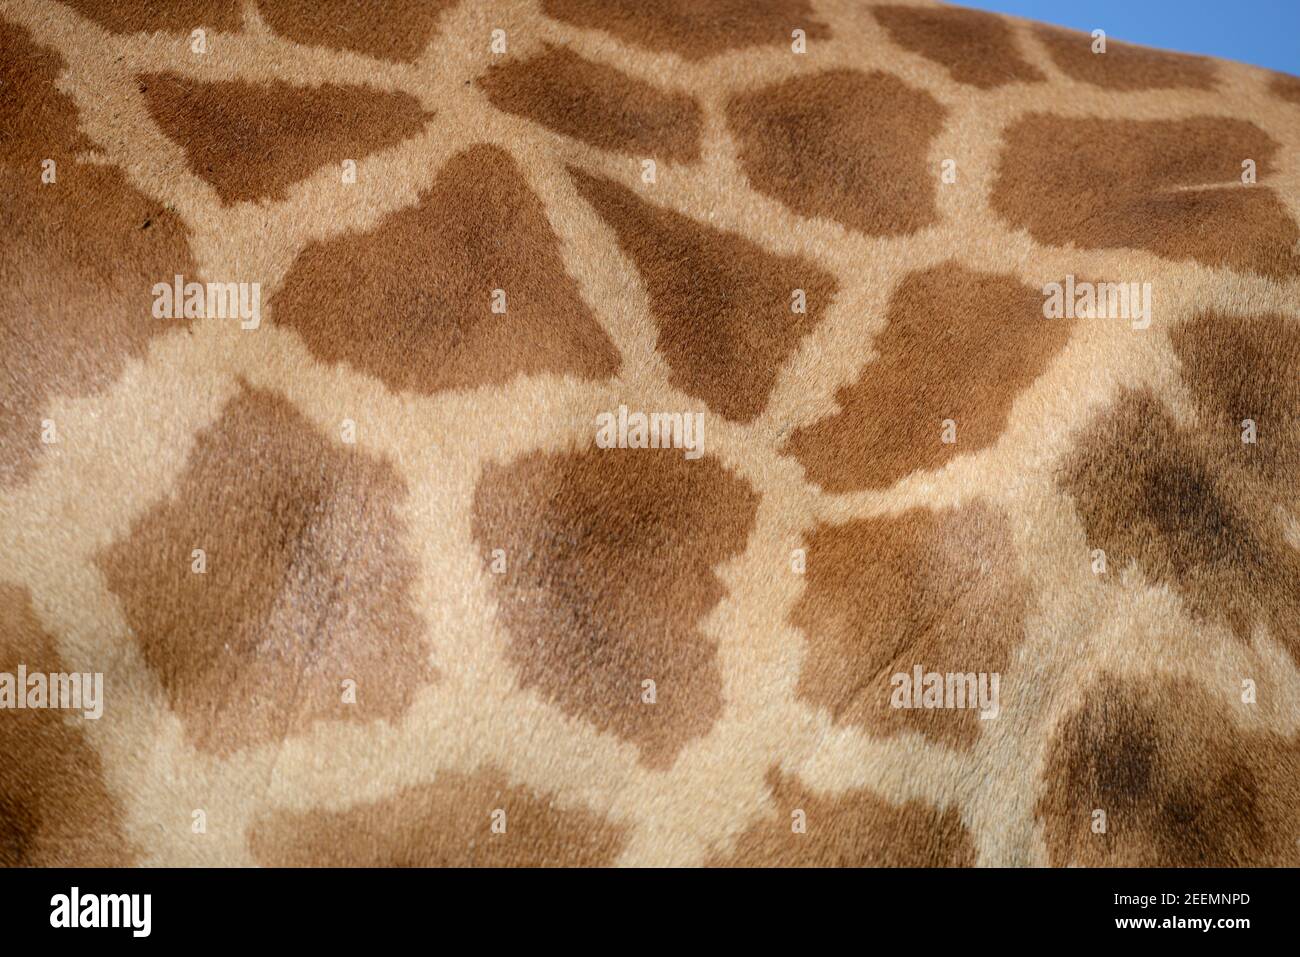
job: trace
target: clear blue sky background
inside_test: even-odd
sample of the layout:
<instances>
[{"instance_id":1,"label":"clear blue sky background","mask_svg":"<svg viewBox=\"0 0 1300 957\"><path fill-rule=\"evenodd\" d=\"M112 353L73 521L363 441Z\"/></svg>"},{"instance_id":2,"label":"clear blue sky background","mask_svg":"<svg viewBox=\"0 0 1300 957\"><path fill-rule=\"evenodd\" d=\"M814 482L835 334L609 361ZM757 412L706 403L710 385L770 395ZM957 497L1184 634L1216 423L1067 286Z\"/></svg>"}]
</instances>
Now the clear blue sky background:
<instances>
[{"instance_id":1,"label":"clear blue sky background","mask_svg":"<svg viewBox=\"0 0 1300 957\"><path fill-rule=\"evenodd\" d=\"M1300 0L953 0L959 5L1011 14L1086 31L1102 28L1109 38L1185 52L1214 55L1300 75Z\"/></svg>"}]
</instances>

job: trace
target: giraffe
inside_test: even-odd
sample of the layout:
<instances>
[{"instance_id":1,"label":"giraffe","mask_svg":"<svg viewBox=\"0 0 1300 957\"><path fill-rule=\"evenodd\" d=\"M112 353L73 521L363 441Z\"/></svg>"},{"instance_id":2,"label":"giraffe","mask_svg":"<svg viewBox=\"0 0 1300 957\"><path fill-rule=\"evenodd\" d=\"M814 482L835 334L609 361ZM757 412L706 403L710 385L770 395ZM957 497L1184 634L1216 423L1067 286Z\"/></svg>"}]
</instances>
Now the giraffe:
<instances>
[{"instance_id":1,"label":"giraffe","mask_svg":"<svg viewBox=\"0 0 1300 957\"><path fill-rule=\"evenodd\" d=\"M1271 865L1300 863L1300 435L1300 79L930 2L815 0L391 2L381 11L301 0L0 1L4 369L0 423L0 672L103 675L101 717L37 708L0 710L0 861L7 865L893 866ZM596 442L598 420L626 413L703 417L698 452ZM1048 318L1048 288L1111 289L1151 290L1145 322L1107 314L1101 296ZM184 306L211 284L257 288L257 314ZM968 674L998 701L963 709L933 684Z\"/></svg>"}]
</instances>

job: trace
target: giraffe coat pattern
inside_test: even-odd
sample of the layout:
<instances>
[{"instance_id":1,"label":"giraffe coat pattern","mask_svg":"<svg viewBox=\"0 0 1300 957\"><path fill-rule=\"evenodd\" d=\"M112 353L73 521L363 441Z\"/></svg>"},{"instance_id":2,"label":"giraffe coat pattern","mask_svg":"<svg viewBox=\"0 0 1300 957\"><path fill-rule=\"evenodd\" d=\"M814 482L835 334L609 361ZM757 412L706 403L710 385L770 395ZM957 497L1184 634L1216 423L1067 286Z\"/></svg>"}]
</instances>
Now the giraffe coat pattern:
<instances>
[{"instance_id":1,"label":"giraffe coat pattern","mask_svg":"<svg viewBox=\"0 0 1300 957\"><path fill-rule=\"evenodd\" d=\"M0 298L0 671L103 673L103 717L0 707L0 865L394 866L1297 866L1300 855L1300 79L1225 61L1158 51L952 6L848 0L448 0L367 5L299 0L0 0ZM703 413L703 452L597 445L597 417L625 408L669 417ZM1147 325L1088 306L1046 319L1046 286L1067 282L1152 289ZM156 306L154 287L258 284L259 321ZM961 707L966 676L998 700Z\"/></svg>"}]
</instances>

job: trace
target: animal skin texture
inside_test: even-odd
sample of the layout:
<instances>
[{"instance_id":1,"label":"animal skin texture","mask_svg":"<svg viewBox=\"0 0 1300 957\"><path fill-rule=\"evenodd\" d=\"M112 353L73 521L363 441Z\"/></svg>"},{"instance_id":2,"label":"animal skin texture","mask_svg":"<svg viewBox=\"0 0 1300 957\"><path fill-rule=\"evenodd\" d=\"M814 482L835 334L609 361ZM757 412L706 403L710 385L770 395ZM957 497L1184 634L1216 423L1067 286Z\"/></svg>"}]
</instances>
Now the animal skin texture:
<instances>
[{"instance_id":1,"label":"animal skin texture","mask_svg":"<svg viewBox=\"0 0 1300 957\"><path fill-rule=\"evenodd\" d=\"M406 0L379 6L309 0L1 0L0 12L0 755L0 865L588 865L1300 866L1300 78L1234 63L1158 50L953 6L856 0Z\"/></svg>"}]
</instances>

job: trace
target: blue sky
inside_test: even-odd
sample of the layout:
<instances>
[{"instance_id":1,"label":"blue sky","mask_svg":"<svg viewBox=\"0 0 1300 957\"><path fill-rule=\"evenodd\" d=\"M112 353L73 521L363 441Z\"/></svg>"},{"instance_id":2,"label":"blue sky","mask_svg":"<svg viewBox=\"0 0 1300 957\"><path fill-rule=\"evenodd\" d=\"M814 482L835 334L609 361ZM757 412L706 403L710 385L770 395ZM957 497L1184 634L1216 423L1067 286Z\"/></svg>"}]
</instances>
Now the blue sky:
<instances>
[{"instance_id":1,"label":"blue sky","mask_svg":"<svg viewBox=\"0 0 1300 957\"><path fill-rule=\"evenodd\" d=\"M955 0L959 5L1006 13L1087 31L1100 27L1110 38L1180 51L1213 55L1300 75L1300 0Z\"/></svg>"}]
</instances>

